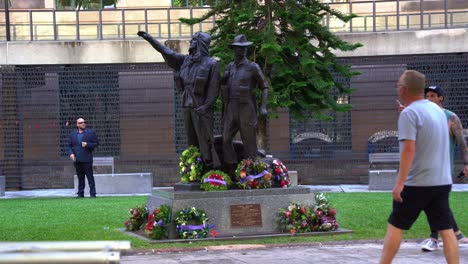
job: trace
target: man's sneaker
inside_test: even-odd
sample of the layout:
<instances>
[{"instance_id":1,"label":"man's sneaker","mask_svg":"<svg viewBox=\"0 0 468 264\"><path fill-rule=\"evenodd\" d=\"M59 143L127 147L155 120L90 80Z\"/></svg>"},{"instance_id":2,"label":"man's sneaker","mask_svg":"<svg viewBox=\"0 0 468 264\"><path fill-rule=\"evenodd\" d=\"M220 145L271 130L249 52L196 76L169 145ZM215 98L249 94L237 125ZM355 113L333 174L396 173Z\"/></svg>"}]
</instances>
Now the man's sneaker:
<instances>
[{"instance_id":1,"label":"man's sneaker","mask_svg":"<svg viewBox=\"0 0 468 264\"><path fill-rule=\"evenodd\" d=\"M459 233L461 234L456 235L456 238L459 243L468 243L468 242L463 233Z\"/></svg>"},{"instance_id":2,"label":"man's sneaker","mask_svg":"<svg viewBox=\"0 0 468 264\"><path fill-rule=\"evenodd\" d=\"M427 239L425 240L424 240L422 244L423 244L421 248L422 250L427 252L431 252L437 249L438 247L437 241L436 241L432 239Z\"/></svg>"}]
</instances>

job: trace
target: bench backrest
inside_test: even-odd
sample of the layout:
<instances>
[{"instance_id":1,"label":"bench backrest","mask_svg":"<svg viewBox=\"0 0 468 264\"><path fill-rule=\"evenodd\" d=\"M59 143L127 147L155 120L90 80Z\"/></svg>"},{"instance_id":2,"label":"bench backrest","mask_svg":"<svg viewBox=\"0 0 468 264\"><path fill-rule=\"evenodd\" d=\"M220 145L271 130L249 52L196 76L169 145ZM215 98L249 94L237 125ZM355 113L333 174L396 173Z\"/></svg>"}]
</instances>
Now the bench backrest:
<instances>
[{"instance_id":1,"label":"bench backrest","mask_svg":"<svg viewBox=\"0 0 468 264\"><path fill-rule=\"evenodd\" d=\"M376 163L391 163L395 162L395 163L400 161L400 153L370 153L369 156L369 161L371 164Z\"/></svg>"},{"instance_id":2,"label":"bench backrest","mask_svg":"<svg viewBox=\"0 0 468 264\"><path fill-rule=\"evenodd\" d=\"M93 166L111 166L112 168L112 176L114 173L114 157L93 157Z\"/></svg>"}]
</instances>

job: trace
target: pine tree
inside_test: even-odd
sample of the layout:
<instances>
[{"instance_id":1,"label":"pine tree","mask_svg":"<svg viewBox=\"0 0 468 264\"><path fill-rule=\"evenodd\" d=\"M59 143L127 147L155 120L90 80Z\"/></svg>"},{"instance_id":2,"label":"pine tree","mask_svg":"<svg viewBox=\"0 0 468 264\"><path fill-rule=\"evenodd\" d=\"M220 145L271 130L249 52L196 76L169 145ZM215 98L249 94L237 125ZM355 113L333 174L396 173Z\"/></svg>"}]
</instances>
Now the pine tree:
<instances>
[{"instance_id":1,"label":"pine tree","mask_svg":"<svg viewBox=\"0 0 468 264\"><path fill-rule=\"evenodd\" d=\"M333 16L345 22L356 16L343 14L316 0L265 0L265 4L260 4L255 0L232 0L228 1L218 1L218 5L214 7L202 17L193 19L179 19L184 23L192 25L216 17L215 26L208 32L213 36L210 51L213 56L220 58L223 67L233 59L233 53L228 47L236 35L245 34L248 40L255 43L249 49L249 58L260 65L270 83L268 103L268 108L274 115L279 108L288 108L291 115L296 119L316 119L327 120L331 119L330 111L348 111L352 106L348 104L337 103L336 96L350 94L352 89L338 82L335 77L339 75L345 78L350 78L358 73L351 71L350 66L339 64L333 50L351 51L361 46L361 44L350 44L333 34L326 26L322 25L322 20L327 16ZM260 127L259 131L265 133L265 128ZM266 135L260 135L260 139Z\"/></svg>"}]
</instances>

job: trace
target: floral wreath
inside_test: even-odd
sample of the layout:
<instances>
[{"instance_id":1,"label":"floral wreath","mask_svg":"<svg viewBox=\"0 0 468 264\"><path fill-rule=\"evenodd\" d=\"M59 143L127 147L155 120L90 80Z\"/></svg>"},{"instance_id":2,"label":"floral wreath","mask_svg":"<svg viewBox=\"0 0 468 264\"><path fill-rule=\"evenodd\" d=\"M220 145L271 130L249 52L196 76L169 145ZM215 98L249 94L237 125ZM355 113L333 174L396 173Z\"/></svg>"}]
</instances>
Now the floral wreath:
<instances>
[{"instance_id":1,"label":"floral wreath","mask_svg":"<svg viewBox=\"0 0 468 264\"><path fill-rule=\"evenodd\" d=\"M197 147L191 146L183 151L180 157L180 161L179 166L180 168L181 182L186 183L195 182L199 182L201 175L203 171L203 164L200 153Z\"/></svg>"},{"instance_id":2,"label":"floral wreath","mask_svg":"<svg viewBox=\"0 0 468 264\"><path fill-rule=\"evenodd\" d=\"M314 222L313 231L333 231L338 229L339 225L336 219L336 214L337 212L335 208L330 205L329 198L323 193L319 193L315 195L315 203L314 208L315 214L318 218L318 221Z\"/></svg>"},{"instance_id":3,"label":"floral wreath","mask_svg":"<svg viewBox=\"0 0 468 264\"><path fill-rule=\"evenodd\" d=\"M170 225L171 215L171 208L167 205L164 204L157 208L150 214L148 222L146 226L145 232L150 238L157 239L168 238L168 226Z\"/></svg>"},{"instance_id":4,"label":"floral wreath","mask_svg":"<svg viewBox=\"0 0 468 264\"><path fill-rule=\"evenodd\" d=\"M139 230L142 226L146 220L148 215L148 211L145 205L139 205L134 208L130 208L129 210L130 216L128 220L124 222L124 224L126 228L126 230L133 231Z\"/></svg>"},{"instance_id":5,"label":"floral wreath","mask_svg":"<svg viewBox=\"0 0 468 264\"><path fill-rule=\"evenodd\" d=\"M212 191L227 190L228 188L232 183L232 182L229 176L225 173L221 171L217 170L212 170L203 175L201 182L201 188L205 190L206 191Z\"/></svg>"},{"instance_id":6,"label":"floral wreath","mask_svg":"<svg viewBox=\"0 0 468 264\"><path fill-rule=\"evenodd\" d=\"M210 226L207 224L208 220L206 213L202 210L198 209L194 207L189 207L180 210L176 214L175 222L176 226L176 231L179 238L186 239L193 239L206 238L210 230Z\"/></svg>"},{"instance_id":7,"label":"floral wreath","mask_svg":"<svg viewBox=\"0 0 468 264\"><path fill-rule=\"evenodd\" d=\"M278 221L279 227L282 232L288 232L292 234L308 232L329 231L335 231L340 227L336 219L336 209L330 206L328 198L322 193L315 194L315 205L312 207L307 207L297 202L291 203L286 209L282 208L278 209L279 218Z\"/></svg>"},{"instance_id":8,"label":"floral wreath","mask_svg":"<svg viewBox=\"0 0 468 264\"><path fill-rule=\"evenodd\" d=\"M277 184L281 187L284 188L290 187L290 181L287 168L286 167L280 160L276 159L274 159L271 164L270 166L272 175L275 182Z\"/></svg>"},{"instance_id":9,"label":"floral wreath","mask_svg":"<svg viewBox=\"0 0 468 264\"><path fill-rule=\"evenodd\" d=\"M316 219L316 217L310 208L303 205L300 203L296 202L290 204L286 209L280 208L278 211L279 215L279 219L278 221L279 227L282 232L288 232L292 234L298 233L311 232L312 230L312 224Z\"/></svg>"},{"instance_id":10,"label":"floral wreath","mask_svg":"<svg viewBox=\"0 0 468 264\"><path fill-rule=\"evenodd\" d=\"M238 182L238 187L245 189L261 189L270 188L272 184L271 185L271 180L272 174L267 171L268 166L265 162L260 159L244 159L239 163L235 172Z\"/></svg>"}]
</instances>

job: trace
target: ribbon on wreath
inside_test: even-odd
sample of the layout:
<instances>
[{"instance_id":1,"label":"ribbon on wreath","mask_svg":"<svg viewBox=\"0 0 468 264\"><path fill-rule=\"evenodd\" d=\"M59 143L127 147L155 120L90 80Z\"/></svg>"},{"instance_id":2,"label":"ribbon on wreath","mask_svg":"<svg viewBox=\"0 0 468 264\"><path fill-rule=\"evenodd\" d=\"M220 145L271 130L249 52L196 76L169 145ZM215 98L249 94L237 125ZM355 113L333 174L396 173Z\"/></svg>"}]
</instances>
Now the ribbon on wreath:
<instances>
[{"instance_id":1,"label":"ribbon on wreath","mask_svg":"<svg viewBox=\"0 0 468 264\"><path fill-rule=\"evenodd\" d=\"M240 181L238 182L242 183L246 181L248 181L263 177L264 176L269 173L267 172L269 171L265 170L260 173L256 175L250 175L244 178L240 179Z\"/></svg>"},{"instance_id":2,"label":"ribbon on wreath","mask_svg":"<svg viewBox=\"0 0 468 264\"><path fill-rule=\"evenodd\" d=\"M275 177L277 181L280 181L281 179L281 177L285 177L286 173L282 172L282 173L276 175L276 177Z\"/></svg>"},{"instance_id":3,"label":"ribbon on wreath","mask_svg":"<svg viewBox=\"0 0 468 264\"><path fill-rule=\"evenodd\" d=\"M200 225L181 225L176 227L179 229L185 231L190 231L201 230L207 228L214 229L215 225L213 224L210 225L204 224Z\"/></svg>"},{"instance_id":4,"label":"ribbon on wreath","mask_svg":"<svg viewBox=\"0 0 468 264\"><path fill-rule=\"evenodd\" d=\"M227 185L227 183L225 181L217 179L210 178L206 178L205 177L204 182L217 183L219 183L223 185Z\"/></svg>"},{"instance_id":5,"label":"ribbon on wreath","mask_svg":"<svg viewBox=\"0 0 468 264\"><path fill-rule=\"evenodd\" d=\"M156 222L156 220L153 225L154 226L158 225L158 226L162 227L164 225L164 221L162 219Z\"/></svg>"}]
</instances>

